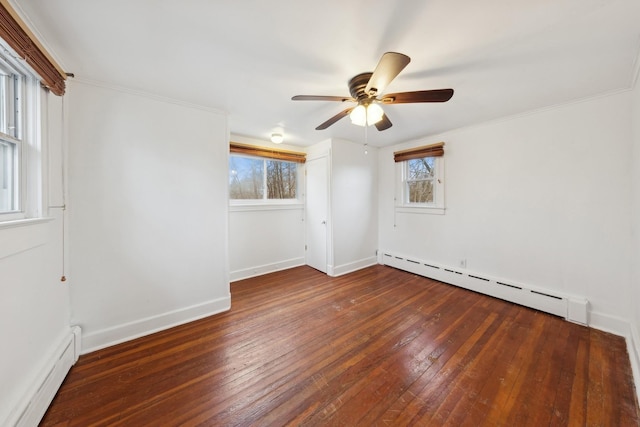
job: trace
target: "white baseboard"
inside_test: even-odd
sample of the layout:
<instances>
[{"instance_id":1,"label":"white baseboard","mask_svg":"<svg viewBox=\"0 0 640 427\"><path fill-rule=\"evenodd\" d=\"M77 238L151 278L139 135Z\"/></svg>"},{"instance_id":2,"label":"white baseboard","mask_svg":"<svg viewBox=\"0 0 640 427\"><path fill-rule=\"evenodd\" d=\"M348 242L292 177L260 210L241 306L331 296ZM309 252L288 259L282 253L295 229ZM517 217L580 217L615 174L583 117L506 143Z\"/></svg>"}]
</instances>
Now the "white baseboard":
<instances>
[{"instance_id":1,"label":"white baseboard","mask_svg":"<svg viewBox=\"0 0 640 427\"><path fill-rule=\"evenodd\" d=\"M230 295L225 297L150 317L85 334L82 341L82 354L86 354L94 351L144 336L163 330L206 317L229 310L231 305Z\"/></svg>"},{"instance_id":2,"label":"white baseboard","mask_svg":"<svg viewBox=\"0 0 640 427\"><path fill-rule=\"evenodd\" d=\"M38 425L70 369L78 359L79 355L76 351L78 347L81 334L79 327L73 327L63 338L52 353L48 357L43 369L32 386L16 406L7 420L3 425L21 427L29 427Z\"/></svg>"},{"instance_id":3,"label":"white baseboard","mask_svg":"<svg viewBox=\"0 0 640 427\"><path fill-rule=\"evenodd\" d=\"M303 257L301 257L258 266L237 270L230 272L230 281L232 282L270 273L287 269L300 266L305 265L305 261Z\"/></svg>"},{"instance_id":4,"label":"white baseboard","mask_svg":"<svg viewBox=\"0 0 640 427\"><path fill-rule=\"evenodd\" d=\"M628 320L615 316L595 311L590 311L590 317L589 326L602 331L625 337L629 335L630 324Z\"/></svg>"},{"instance_id":5,"label":"white baseboard","mask_svg":"<svg viewBox=\"0 0 640 427\"><path fill-rule=\"evenodd\" d=\"M636 393L636 398L640 405L640 396L637 395L640 393L640 332L632 322L631 324L629 334L627 334L627 352L628 350L634 380Z\"/></svg>"},{"instance_id":6,"label":"white baseboard","mask_svg":"<svg viewBox=\"0 0 640 427\"><path fill-rule=\"evenodd\" d=\"M340 276L346 274L377 264L378 260L376 256L371 257L352 262L347 264L343 264L338 266L331 266L328 272L328 276L335 277Z\"/></svg>"}]
</instances>

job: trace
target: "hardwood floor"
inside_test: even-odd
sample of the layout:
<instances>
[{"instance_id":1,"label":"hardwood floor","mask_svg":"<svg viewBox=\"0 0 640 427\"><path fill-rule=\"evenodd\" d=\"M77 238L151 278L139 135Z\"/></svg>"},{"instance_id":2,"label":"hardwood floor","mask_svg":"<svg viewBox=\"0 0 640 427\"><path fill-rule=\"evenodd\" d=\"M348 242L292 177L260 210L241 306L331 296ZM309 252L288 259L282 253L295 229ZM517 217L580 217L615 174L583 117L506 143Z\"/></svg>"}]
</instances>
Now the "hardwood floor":
<instances>
[{"instance_id":1,"label":"hardwood floor","mask_svg":"<svg viewBox=\"0 0 640 427\"><path fill-rule=\"evenodd\" d=\"M215 426L255 425L472 426L638 426L640 418L624 338L573 324L552 316L384 266L376 266L333 279L306 266L233 283L231 311L83 356L72 369L41 423L45 426L87 426L91 425L152 426L194 425Z\"/></svg>"}]
</instances>

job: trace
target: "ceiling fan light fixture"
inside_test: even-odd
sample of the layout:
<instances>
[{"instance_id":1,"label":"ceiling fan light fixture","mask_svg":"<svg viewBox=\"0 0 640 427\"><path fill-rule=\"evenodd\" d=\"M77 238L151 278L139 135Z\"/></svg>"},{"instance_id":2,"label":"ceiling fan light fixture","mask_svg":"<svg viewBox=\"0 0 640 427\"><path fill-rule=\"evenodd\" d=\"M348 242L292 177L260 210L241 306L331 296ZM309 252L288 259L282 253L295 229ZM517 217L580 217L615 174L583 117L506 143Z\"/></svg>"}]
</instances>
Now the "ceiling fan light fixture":
<instances>
[{"instance_id":1,"label":"ceiling fan light fixture","mask_svg":"<svg viewBox=\"0 0 640 427\"><path fill-rule=\"evenodd\" d=\"M370 104L366 106L361 104L352 110L349 115L352 123L359 126L363 126L372 125L378 122L383 118L384 112L380 106L376 104Z\"/></svg>"},{"instance_id":2,"label":"ceiling fan light fixture","mask_svg":"<svg viewBox=\"0 0 640 427\"><path fill-rule=\"evenodd\" d=\"M383 109L377 104L373 103L367 107L367 121L369 125L374 124L382 120L384 113Z\"/></svg>"},{"instance_id":3,"label":"ceiling fan light fixture","mask_svg":"<svg viewBox=\"0 0 640 427\"><path fill-rule=\"evenodd\" d=\"M365 126L367 121L367 113L365 105L359 105L353 109L349 115L352 123L359 126Z\"/></svg>"},{"instance_id":4,"label":"ceiling fan light fixture","mask_svg":"<svg viewBox=\"0 0 640 427\"><path fill-rule=\"evenodd\" d=\"M276 143L274 144L279 144L283 142L283 135L279 133L272 133L271 136L271 142Z\"/></svg>"}]
</instances>

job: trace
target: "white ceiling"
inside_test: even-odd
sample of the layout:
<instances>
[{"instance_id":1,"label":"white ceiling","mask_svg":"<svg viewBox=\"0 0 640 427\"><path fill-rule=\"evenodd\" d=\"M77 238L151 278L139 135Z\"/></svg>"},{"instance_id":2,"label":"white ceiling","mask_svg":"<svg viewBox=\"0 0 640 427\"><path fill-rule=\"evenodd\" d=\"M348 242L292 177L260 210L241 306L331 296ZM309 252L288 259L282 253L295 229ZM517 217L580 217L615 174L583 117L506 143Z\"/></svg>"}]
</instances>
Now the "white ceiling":
<instances>
[{"instance_id":1,"label":"white ceiling","mask_svg":"<svg viewBox=\"0 0 640 427\"><path fill-rule=\"evenodd\" d=\"M383 133L369 127L368 142L373 146L383 146L615 90L631 87L638 50L640 30L640 0L356 0L179 0L13 0L14 5L67 72L75 73L77 79L100 82L228 111L232 133L265 140L277 128L284 132L286 144L306 146L332 137L364 142L364 130L345 118L322 132L314 128L346 107L336 102L291 102L293 94L348 95L347 80L359 73L373 70L384 51L396 51L411 56L412 62L387 88L386 93L452 87L456 92L448 103L391 105L384 107L394 126Z\"/></svg>"}]
</instances>

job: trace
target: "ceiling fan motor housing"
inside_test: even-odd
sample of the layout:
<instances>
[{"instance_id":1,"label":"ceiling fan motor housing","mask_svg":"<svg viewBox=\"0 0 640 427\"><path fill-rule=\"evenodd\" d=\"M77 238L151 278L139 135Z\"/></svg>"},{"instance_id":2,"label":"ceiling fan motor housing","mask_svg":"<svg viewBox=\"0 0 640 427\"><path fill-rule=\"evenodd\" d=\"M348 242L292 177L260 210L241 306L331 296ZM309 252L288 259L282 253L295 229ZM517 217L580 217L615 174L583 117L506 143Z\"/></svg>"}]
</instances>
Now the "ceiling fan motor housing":
<instances>
[{"instance_id":1,"label":"ceiling fan motor housing","mask_svg":"<svg viewBox=\"0 0 640 427\"><path fill-rule=\"evenodd\" d=\"M357 75L350 79L348 84L351 96L358 101L359 104L369 99L370 98L374 98L376 94L374 92L371 96L364 91L372 75L371 71Z\"/></svg>"}]
</instances>

